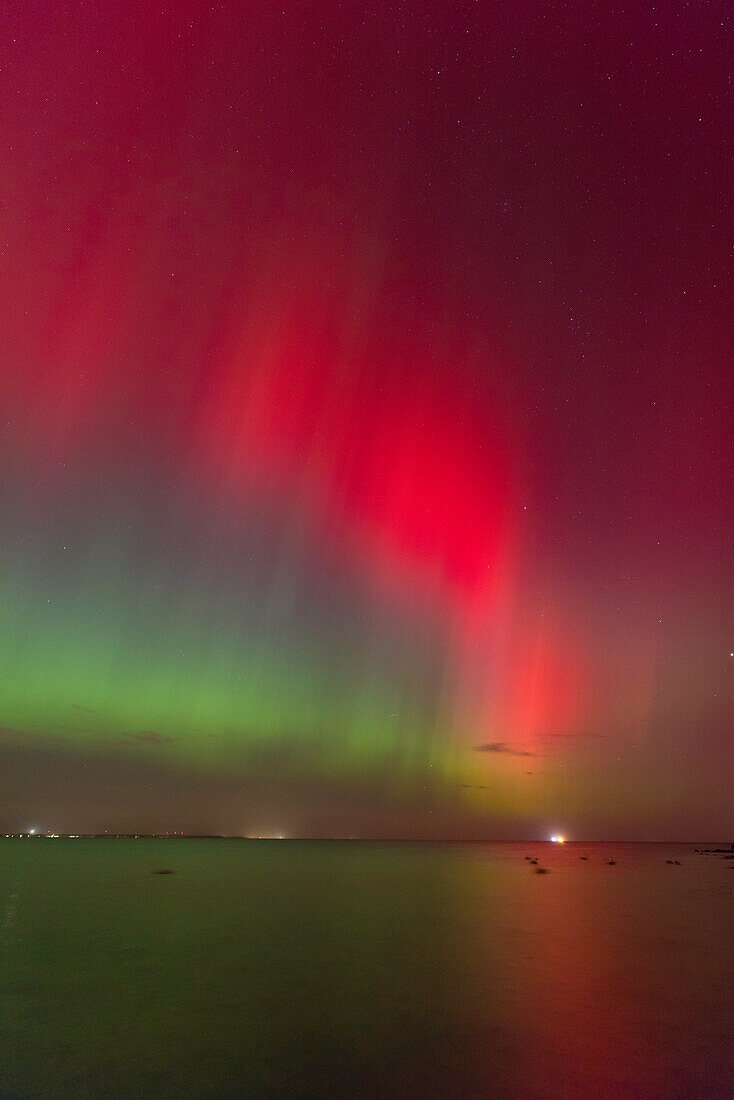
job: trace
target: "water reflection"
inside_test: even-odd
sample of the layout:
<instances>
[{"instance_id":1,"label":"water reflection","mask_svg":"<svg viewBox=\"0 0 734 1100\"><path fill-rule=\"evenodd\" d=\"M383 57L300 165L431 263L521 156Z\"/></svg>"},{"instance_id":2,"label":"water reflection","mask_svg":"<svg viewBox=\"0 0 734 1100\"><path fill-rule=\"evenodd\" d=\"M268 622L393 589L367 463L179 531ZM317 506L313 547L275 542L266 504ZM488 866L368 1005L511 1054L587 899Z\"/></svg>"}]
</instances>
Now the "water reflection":
<instances>
[{"instance_id":1,"label":"water reflection","mask_svg":"<svg viewBox=\"0 0 734 1100\"><path fill-rule=\"evenodd\" d=\"M652 1097L731 1096L734 1079L734 1048L727 1032L734 1011L733 974L724 940L734 932L731 885L720 867L695 863L688 848L685 877L672 875L661 846L594 846L585 862L579 846L536 845L533 852L550 873L539 878L516 852L517 868L504 865L500 891L493 888L479 858L473 857L474 895L464 910L474 920L479 970L492 979L493 996L488 1018L515 1038L501 1051L494 1028L487 1029L483 1072L488 1096L499 1059L511 1076L509 1095L528 1097Z\"/></svg>"},{"instance_id":2,"label":"water reflection","mask_svg":"<svg viewBox=\"0 0 734 1100\"><path fill-rule=\"evenodd\" d=\"M585 863L575 845L401 845L183 842L179 843L59 841L52 845L0 845L0 907L13 906L12 934L0 938L3 1091L18 1097L120 1095L297 1097L722 1097L731 1095L734 989L728 950L733 933L732 876L727 865L676 852L681 868L664 864L673 853L655 846L591 850ZM534 854L550 873L538 877L523 855ZM157 877L149 872L165 864L177 874Z\"/></svg>"}]
</instances>

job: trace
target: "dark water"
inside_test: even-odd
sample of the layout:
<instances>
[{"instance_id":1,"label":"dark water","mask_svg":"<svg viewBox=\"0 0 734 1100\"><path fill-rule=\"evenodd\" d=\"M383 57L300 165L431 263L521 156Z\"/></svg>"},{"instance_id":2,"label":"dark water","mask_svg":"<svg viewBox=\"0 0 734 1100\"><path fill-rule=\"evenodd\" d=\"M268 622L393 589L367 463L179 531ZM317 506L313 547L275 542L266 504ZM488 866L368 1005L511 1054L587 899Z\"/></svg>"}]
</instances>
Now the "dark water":
<instances>
[{"instance_id":1,"label":"dark water","mask_svg":"<svg viewBox=\"0 0 734 1100\"><path fill-rule=\"evenodd\" d=\"M659 845L429 845L293 842L16 840L0 842L0 1092L3 1097L636 1097L734 1097L734 862ZM551 873L540 877L523 857L537 853Z\"/></svg>"}]
</instances>

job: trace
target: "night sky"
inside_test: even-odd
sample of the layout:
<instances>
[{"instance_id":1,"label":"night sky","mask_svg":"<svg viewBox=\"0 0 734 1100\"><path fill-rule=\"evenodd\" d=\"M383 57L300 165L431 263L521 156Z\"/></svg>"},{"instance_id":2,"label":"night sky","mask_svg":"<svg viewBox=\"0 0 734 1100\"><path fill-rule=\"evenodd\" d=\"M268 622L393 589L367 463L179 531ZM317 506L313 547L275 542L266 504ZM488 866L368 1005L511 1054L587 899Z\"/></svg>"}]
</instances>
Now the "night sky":
<instances>
[{"instance_id":1,"label":"night sky","mask_svg":"<svg viewBox=\"0 0 734 1100\"><path fill-rule=\"evenodd\" d=\"M326 2L246 3L8 0L1 15L0 128L0 361L1 397L0 829L178 831L268 835L525 838L732 839L733 700L731 187L731 6L727 3Z\"/></svg>"}]
</instances>

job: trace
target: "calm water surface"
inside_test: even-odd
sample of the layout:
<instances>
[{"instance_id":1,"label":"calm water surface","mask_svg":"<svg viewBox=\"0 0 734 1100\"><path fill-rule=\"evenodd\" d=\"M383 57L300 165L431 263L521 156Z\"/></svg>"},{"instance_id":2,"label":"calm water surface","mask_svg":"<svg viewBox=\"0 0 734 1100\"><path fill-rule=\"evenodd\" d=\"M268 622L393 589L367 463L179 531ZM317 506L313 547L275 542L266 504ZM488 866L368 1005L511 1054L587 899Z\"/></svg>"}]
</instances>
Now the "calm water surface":
<instances>
[{"instance_id":1,"label":"calm water surface","mask_svg":"<svg viewBox=\"0 0 734 1100\"><path fill-rule=\"evenodd\" d=\"M734 861L693 853L693 846L629 845L443 845L241 841L14 840L0 842L0 1096L7 1097L567 1097L734 1098ZM524 855L536 855L551 873L537 876Z\"/></svg>"}]
</instances>

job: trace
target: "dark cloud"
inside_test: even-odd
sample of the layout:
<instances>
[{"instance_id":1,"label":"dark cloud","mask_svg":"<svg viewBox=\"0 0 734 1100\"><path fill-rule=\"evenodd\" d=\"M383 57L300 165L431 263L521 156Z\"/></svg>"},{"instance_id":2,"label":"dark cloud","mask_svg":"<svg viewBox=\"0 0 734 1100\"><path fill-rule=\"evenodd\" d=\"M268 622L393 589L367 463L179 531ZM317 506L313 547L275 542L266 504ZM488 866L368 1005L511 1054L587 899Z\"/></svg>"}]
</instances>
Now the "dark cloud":
<instances>
[{"instance_id":1,"label":"dark cloud","mask_svg":"<svg viewBox=\"0 0 734 1100\"><path fill-rule=\"evenodd\" d=\"M59 725L53 725L49 729L42 732L25 730L7 726L0 726L0 737L16 742L21 745L30 744L47 745L51 745L64 739L49 730L64 730L71 727L66 727Z\"/></svg>"},{"instance_id":2,"label":"dark cloud","mask_svg":"<svg viewBox=\"0 0 734 1100\"><path fill-rule=\"evenodd\" d=\"M160 745L174 742L176 739L170 736L161 734L154 731L142 731L132 736L132 739L145 744Z\"/></svg>"},{"instance_id":3,"label":"dark cloud","mask_svg":"<svg viewBox=\"0 0 734 1100\"><path fill-rule=\"evenodd\" d=\"M506 742L499 741L486 743L475 746L475 751L480 752L518 756L527 757L533 757L537 755L536 753L529 751L517 749Z\"/></svg>"}]
</instances>

